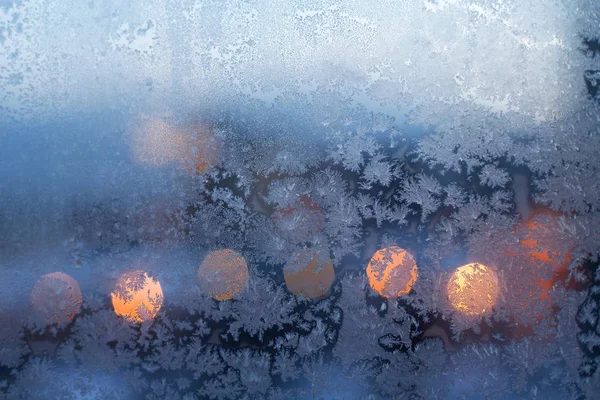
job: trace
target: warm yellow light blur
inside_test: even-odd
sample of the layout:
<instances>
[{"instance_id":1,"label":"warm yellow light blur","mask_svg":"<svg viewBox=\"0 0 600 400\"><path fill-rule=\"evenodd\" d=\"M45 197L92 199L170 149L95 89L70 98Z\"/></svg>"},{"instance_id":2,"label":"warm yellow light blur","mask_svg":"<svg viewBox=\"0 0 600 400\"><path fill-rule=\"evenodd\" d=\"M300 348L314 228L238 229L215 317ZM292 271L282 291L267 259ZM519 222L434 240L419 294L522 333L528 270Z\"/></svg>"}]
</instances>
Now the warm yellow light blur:
<instances>
[{"instance_id":1,"label":"warm yellow light blur","mask_svg":"<svg viewBox=\"0 0 600 400\"><path fill-rule=\"evenodd\" d=\"M231 299L245 290L249 280L249 270L245 259L236 252L230 249L224 249L211 252L206 256L198 270L198 275L200 287L203 292L219 301Z\"/></svg>"},{"instance_id":2,"label":"warm yellow light blur","mask_svg":"<svg viewBox=\"0 0 600 400\"><path fill-rule=\"evenodd\" d=\"M170 119L170 113L163 116L141 116L141 124L132 131L132 151L135 159L141 163L156 166L162 166L177 160L178 155L182 154L185 148L185 142L179 133L171 126Z\"/></svg>"},{"instance_id":3,"label":"warm yellow light blur","mask_svg":"<svg viewBox=\"0 0 600 400\"><path fill-rule=\"evenodd\" d=\"M131 322L141 322L150 320L155 318L162 306L163 300L163 292L160 283L156 280L148 276L146 272L137 269L137 271L129 272L123 274L118 281L115 290L111 294L113 306L116 314L127 319Z\"/></svg>"},{"instance_id":4,"label":"warm yellow light blur","mask_svg":"<svg viewBox=\"0 0 600 400\"><path fill-rule=\"evenodd\" d=\"M163 115L141 117L139 126L132 130L132 152L135 160L143 164L154 166L177 165L183 167L191 173L202 173L209 165L216 165L219 151L217 141L213 132L206 126L198 123L182 126L176 123L170 112Z\"/></svg>"},{"instance_id":5,"label":"warm yellow light blur","mask_svg":"<svg viewBox=\"0 0 600 400\"><path fill-rule=\"evenodd\" d=\"M453 273L447 285L448 296L450 303L455 309L464 314L471 316L480 315L489 312L496 303L499 295L499 284L496 272L492 269L482 264L476 263L470 263L457 268Z\"/></svg>"},{"instance_id":6,"label":"warm yellow light blur","mask_svg":"<svg viewBox=\"0 0 600 400\"><path fill-rule=\"evenodd\" d=\"M302 295L307 298L316 298L325 295L329 290L335 278L335 272L330 258L325 256L323 260L319 260L318 255L313 255L308 251L303 251L296 254L294 258L288 263L284 269L284 277L286 285L289 291L297 295Z\"/></svg>"},{"instance_id":7,"label":"warm yellow light blur","mask_svg":"<svg viewBox=\"0 0 600 400\"><path fill-rule=\"evenodd\" d=\"M64 323L72 320L79 310L82 303L82 297L80 289L76 280L70 276L61 272L55 272L43 276L35 285L31 293L31 303L36 314L44 320L47 324Z\"/></svg>"},{"instance_id":8,"label":"warm yellow light blur","mask_svg":"<svg viewBox=\"0 0 600 400\"><path fill-rule=\"evenodd\" d=\"M381 295L387 298L393 298L408 294L418 277L417 266L413 257L405 250L396 246L391 246L378 250L372 257L367 267L366 273L369 280L370 287Z\"/></svg>"}]
</instances>

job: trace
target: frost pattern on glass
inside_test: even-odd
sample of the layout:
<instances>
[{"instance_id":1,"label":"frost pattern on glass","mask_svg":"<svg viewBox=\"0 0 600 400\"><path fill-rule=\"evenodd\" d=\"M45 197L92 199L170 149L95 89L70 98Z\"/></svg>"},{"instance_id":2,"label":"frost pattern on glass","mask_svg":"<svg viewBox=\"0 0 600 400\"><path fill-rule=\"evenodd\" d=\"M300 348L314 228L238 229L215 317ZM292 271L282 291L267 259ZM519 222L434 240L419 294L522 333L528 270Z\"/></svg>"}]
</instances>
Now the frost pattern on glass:
<instances>
[{"instance_id":1,"label":"frost pattern on glass","mask_svg":"<svg viewBox=\"0 0 600 400\"><path fill-rule=\"evenodd\" d=\"M600 3L594 1L431 0L336 2L152 0L142 2L51 0L0 1L0 398L149 399L478 398L596 398L600 390L598 362L600 355L600 157ZM385 249L404 252L404 259L388 269ZM116 303L131 307L120 312Z\"/></svg>"}]
</instances>

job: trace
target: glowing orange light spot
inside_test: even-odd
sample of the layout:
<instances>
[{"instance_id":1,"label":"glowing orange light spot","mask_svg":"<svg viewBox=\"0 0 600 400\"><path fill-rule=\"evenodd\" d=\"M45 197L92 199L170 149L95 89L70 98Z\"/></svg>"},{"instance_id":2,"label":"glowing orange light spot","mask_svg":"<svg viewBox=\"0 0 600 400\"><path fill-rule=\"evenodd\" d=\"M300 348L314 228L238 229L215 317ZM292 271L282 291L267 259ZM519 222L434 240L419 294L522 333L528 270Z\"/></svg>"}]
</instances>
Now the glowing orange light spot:
<instances>
[{"instance_id":1,"label":"glowing orange light spot","mask_svg":"<svg viewBox=\"0 0 600 400\"><path fill-rule=\"evenodd\" d=\"M177 124L170 112L163 115L141 117L141 124L132 130L132 152L135 159L140 163L153 166L178 165L183 167L190 173L202 173L208 166L217 164L218 160L219 147L214 133L205 126L196 123L189 127L183 127Z\"/></svg>"},{"instance_id":2,"label":"glowing orange light spot","mask_svg":"<svg viewBox=\"0 0 600 400\"><path fill-rule=\"evenodd\" d=\"M325 295L329 290L335 278L335 272L329 256L320 261L318 255L311 255L309 251L305 251L296 254L294 258L288 263L284 269L284 277L286 285L289 291L297 295L302 295L307 298L315 298Z\"/></svg>"},{"instance_id":3,"label":"glowing orange light spot","mask_svg":"<svg viewBox=\"0 0 600 400\"><path fill-rule=\"evenodd\" d=\"M198 270L198 274L201 290L205 293L219 301L231 299L245 290L249 280L249 270L245 259L236 252L230 249L224 249L211 252L206 256Z\"/></svg>"},{"instance_id":4,"label":"glowing orange light spot","mask_svg":"<svg viewBox=\"0 0 600 400\"><path fill-rule=\"evenodd\" d=\"M457 268L453 273L447 285L447 290L450 303L454 308L464 314L472 316L479 315L489 312L496 303L499 295L499 284L497 275L494 270L482 264L476 263L470 263Z\"/></svg>"},{"instance_id":5,"label":"glowing orange light spot","mask_svg":"<svg viewBox=\"0 0 600 400\"><path fill-rule=\"evenodd\" d=\"M544 235L549 235L550 227L532 219L517 226L516 231L517 234L525 234L525 238L520 241L520 245L532 258L546 263L559 265L564 264L564 258L561 263L561 255L556 251L552 251L544 245L543 240L538 239ZM564 257L569 255L562 255Z\"/></svg>"},{"instance_id":6,"label":"glowing orange light spot","mask_svg":"<svg viewBox=\"0 0 600 400\"><path fill-rule=\"evenodd\" d=\"M43 276L35 285L31 293L31 300L34 310L47 324L62 323L72 320L79 310L82 303L82 297L80 289L76 280L70 276L61 272L55 272Z\"/></svg>"},{"instance_id":7,"label":"glowing orange light spot","mask_svg":"<svg viewBox=\"0 0 600 400\"><path fill-rule=\"evenodd\" d=\"M540 297L545 300L550 301L548 294L549 290L553 287L556 282L563 280L568 276L568 266L573 259L567 250L567 252L554 250L551 242L556 239L554 226L557 222L556 220L560 215L554 212L546 210L539 212L532 218L519 224L515 229L515 234L523 238L519 243L521 249L530 260L534 263L545 265L552 270L553 274L552 278L548 279L540 279L534 283L541 289ZM546 216L550 218L547 222L535 218L539 216ZM507 252L513 256L517 255L514 251Z\"/></svg>"},{"instance_id":8,"label":"glowing orange light spot","mask_svg":"<svg viewBox=\"0 0 600 400\"><path fill-rule=\"evenodd\" d=\"M401 295L408 294L418 277L417 266L413 257L405 250L396 246L390 246L390 247L378 250L373 256L368 264L366 272L369 280L370 287L384 297L389 298L400 297Z\"/></svg>"},{"instance_id":9,"label":"glowing orange light spot","mask_svg":"<svg viewBox=\"0 0 600 400\"><path fill-rule=\"evenodd\" d=\"M117 282L116 289L111 294L113 306L116 314L125 318L131 322L141 322L150 320L155 318L162 306L163 300L163 292L160 283L156 280L148 276L146 272L138 270L136 271L124 273Z\"/></svg>"},{"instance_id":10,"label":"glowing orange light spot","mask_svg":"<svg viewBox=\"0 0 600 400\"><path fill-rule=\"evenodd\" d=\"M218 155L220 152L219 146L214 133L206 126L196 123L192 127L186 134L186 148L182 156L186 169L191 173L201 174L208 167L218 164Z\"/></svg>"}]
</instances>

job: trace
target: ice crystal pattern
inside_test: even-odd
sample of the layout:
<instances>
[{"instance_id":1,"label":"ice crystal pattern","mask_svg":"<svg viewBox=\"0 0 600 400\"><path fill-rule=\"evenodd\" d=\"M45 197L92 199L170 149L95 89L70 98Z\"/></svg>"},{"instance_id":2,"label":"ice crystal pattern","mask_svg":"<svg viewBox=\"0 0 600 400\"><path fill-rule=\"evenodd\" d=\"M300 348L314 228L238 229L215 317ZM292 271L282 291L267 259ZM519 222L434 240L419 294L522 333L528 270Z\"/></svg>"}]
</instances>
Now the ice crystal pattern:
<instances>
[{"instance_id":1,"label":"ice crystal pattern","mask_svg":"<svg viewBox=\"0 0 600 400\"><path fill-rule=\"evenodd\" d=\"M290 399L335 398L386 399L524 398L593 399L600 393L598 363L600 352L600 180L599 1L431 0L337 2L333 1L110 1L0 0L0 399ZM114 311L111 295L132 302L136 290L147 300L130 318ZM377 260L382 249L402 249L406 255L392 274ZM148 278L160 283L161 295L144 290ZM460 266L479 266L466 275ZM369 273L382 281L373 286Z\"/></svg>"}]
</instances>

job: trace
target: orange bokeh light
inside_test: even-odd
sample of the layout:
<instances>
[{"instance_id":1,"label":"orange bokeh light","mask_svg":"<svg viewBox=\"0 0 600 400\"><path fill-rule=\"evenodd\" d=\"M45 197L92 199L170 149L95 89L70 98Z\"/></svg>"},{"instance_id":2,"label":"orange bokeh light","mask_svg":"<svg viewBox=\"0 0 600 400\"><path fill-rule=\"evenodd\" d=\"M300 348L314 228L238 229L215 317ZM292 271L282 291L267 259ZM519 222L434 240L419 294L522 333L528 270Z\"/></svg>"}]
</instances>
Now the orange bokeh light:
<instances>
[{"instance_id":1,"label":"orange bokeh light","mask_svg":"<svg viewBox=\"0 0 600 400\"><path fill-rule=\"evenodd\" d=\"M370 286L374 290L384 297L389 298L393 298L408 294L418 277L417 266L415 261L411 254L399 247L395 246L391 246L379 250L374 254L369 263L366 271Z\"/></svg>"},{"instance_id":2,"label":"orange bokeh light","mask_svg":"<svg viewBox=\"0 0 600 400\"><path fill-rule=\"evenodd\" d=\"M163 300L163 292L160 283L141 270L136 271L124 273L118 280L115 291L111 294L113 306L116 314L127 319L129 322L142 322L154 319L162 306Z\"/></svg>"},{"instance_id":3,"label":"orange bokeh light","mask_svg":"<svg viewBox=\"0 0 600 400\"><path fill-rule=\"evenodd\" d=\"M541 289L541 298L545 300L550 301L548 293L555 283L566 278L568 274L568 266L572 259L568 251L561 251L555 250L550 242L555 239L555 233L552 225L556 223L557 214L547 211L540 213L526 221L520 223L515 229L515 234L523 238L519 243L521 250L530 258L532 262L545 265L552 270L553 275L551 279L541 279L535 282ZM547 223L541 222L543 221L535 218L538 216L546 216L550 218ZM514 252L509 252L512 256Z\"/></svg>"},{"instance_id":4,"label":"orange bokeh light","mask_svg":"<svg viewBox=\"0 0 600 400\"><path fill-rule=\"evenodd\" d=\"M206 256L198 270L198 276L201 290L205 293L219 301L231 299L245 290L249 280L249 272L246 260L238 253L230 249L224 249L211 252Z\"/></svg>"},{"instance_id":5,"label":"orange bokeh light","mask_svg":"<svg viewBox=\"0 0 600 400\"><path fill-rule=\"evenodd\" d=\"M294 258L288 263L284 269L284 279L288 290L296 295L302 295L307 298L316 298L325 295L329 290L335 278L335 272L330 258L326 257L320 261L318 254L313 255L308 251L304 251L296 254Z\"/></svg>"},{"instance_id":6,"label":"orange bokeh light","mask_svg":"<svg viewBox=\"0 0 600 400\"><path fill-rule=\"evenodd\" d=\"M451 276L447 286L447 292L450 303L457 311L470 316L474 316L484 314L491 311L492 307L496 304L499 296L499 282L496 272L492 269L482 264L476 263L471 263L462 266L456 269Z\"/></svg>"},{"instance_id":7,"label":"orange bokeh light","mask_svg":"<svg viewBox=\"0 0 600 400\"><path fill-rule=\"evenodd\" d=\"M61 272L55 272L43 276L36 284L31 293L31 303L36 314L44 320L47 324L64 323L72 320L79 310L82 303L82 295L78 284L76 280L70 276Z\"/></svg>"},{"instance_id":8,"label":"orange bokeh light","mask_svg":"<svg viewBox=\"0 0 600 400\"><path fill-rule=\"evenodd\" d=\"M195 174L202 173L208 166L217 164L218 160L219 147L214 133L204 125L197 123L185 126L178 125L170 112L163 115L150 116L142 115L140 119L141 124L132 130L132 152L135 160L142 164L154 166L177 165L183 167L189 172Z\"/></svg>"}]
</instances>

